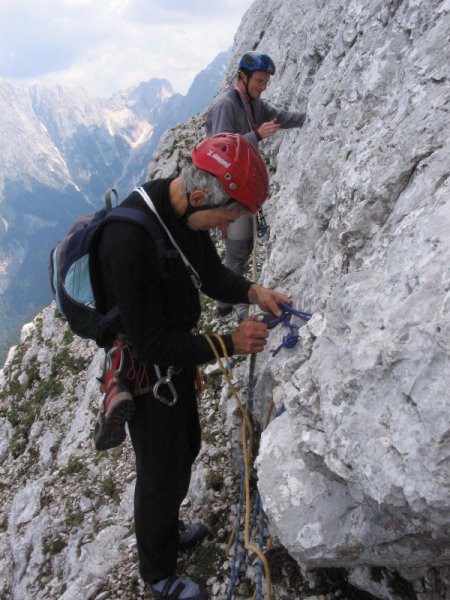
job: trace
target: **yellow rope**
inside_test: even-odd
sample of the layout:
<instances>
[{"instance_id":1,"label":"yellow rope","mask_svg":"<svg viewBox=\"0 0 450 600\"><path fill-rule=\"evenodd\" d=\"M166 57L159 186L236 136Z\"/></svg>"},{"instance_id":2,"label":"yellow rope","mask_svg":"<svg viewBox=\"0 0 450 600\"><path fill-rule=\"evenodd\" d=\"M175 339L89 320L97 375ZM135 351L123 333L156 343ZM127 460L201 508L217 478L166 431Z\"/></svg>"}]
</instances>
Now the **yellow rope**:
<instances>
[{"instance_id":1,"label":"yellow rope","mask_svg":"<svg viewBox=\"0 0 450 600\"><path fill-rule=\"evenodd\" d=\"M209 344L216 358L218 364L228 384L230 390L240 410L242 417L241 436L243 453L244 469L244 493L245 509L244 532L244 545L247 550L257 555L264 567L267 592L267 598L271 600L272 596L272 589L270 568L267 560L265 556L258 547L250 543L250 529L251 509L250 486L250 464L253 447L253 430L249 416L245 406L241 402L238 394L231 380L231 368L224 366L216 347L209 335L205 334L205 337ZM256 282L256 270L257 230L256 219L254 219L253 225L254 243L252 253L252 280ZM231 364L224 341L219 334L213 333L214 337L218 341L228 365ZM236 530L236 525L234 525L228 542L226 551L228 556L229 551L238 532ZM265 428L270 421L274 405L272 400L264 427ZM251 315L253 311L253 307L249 306L249 314ZM258 591L256 589L252 597L255 599ZM255 355L252 355L252 359L255 360Z\"/></svg>"},{"instance_id":2,"label":"yellow rope","mask_svg":"<svg viewBox=\"0 0 450 600\"><path fill-rule=\"evenodd\" d=\"M258 556L264 568L267 592L267 599L272 599L272 592L270 567L266 558L260 548L251 543L250 536L251 503L250 484L250 478L251 460L253 444L253 431L250 419L247 410L240 400L236 389L231 380L231 369L224 366L221 358L215 344L209 335L204 334L215 356L219 366L228 384L230 390L241 412L242 416L241 436L244 467L244 498L245 510L244 533L244 543L245 549ZM225 344L222 338L219 334L215 333L213 335L218 342L222 350L224 356L228 364L230 364L230 359L227 352ZM228 551L232 543L231 538L226 551ZM235 536L237 533L234 528L234 532Z\"/></svg>"}]
</instances>

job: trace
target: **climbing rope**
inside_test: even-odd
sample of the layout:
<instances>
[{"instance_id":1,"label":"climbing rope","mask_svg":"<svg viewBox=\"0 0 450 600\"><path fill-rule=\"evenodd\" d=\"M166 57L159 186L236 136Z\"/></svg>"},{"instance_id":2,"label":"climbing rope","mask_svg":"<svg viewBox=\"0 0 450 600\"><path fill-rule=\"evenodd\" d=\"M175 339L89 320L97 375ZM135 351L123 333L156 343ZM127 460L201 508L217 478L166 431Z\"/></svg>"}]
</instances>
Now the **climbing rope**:
<instances>
[{"instance_id":1,"label":"climbing rope","mask_svg":"<svg viewBox=\"0 0 450 600\"><path fill-rule=\"evenodd\" d=\"M261 600L263 596L263 571L265 576L267 596L268 600L272 600L272 588L270 568L266 557L263 552L264 542L264 523L265 517L259 492L256 492L253 512L251 508L250 475L253 447L253 432L251 417L253 410L254 380L256 360L256 354L250 355L247 401L246 406L241 402L235 387L232 382L231 377L233 362L228 355L225 344L219 334L213 333L214 337L219 343L226 361L225 366L215 344L209 335L205 335L220 368L228 384L229 389L234 397L242 416L241 433L243 460L236 521L227 546L227 554L233 546L232 559L232 567L227 596L227 600L232 600L233 594L241 568L249 552L255 554L258 560L258 567L256 587L252 600ZM288 330L281 344L272 354L274 357L283 347L292 348L299 340L299 326L290 322L293 316L306 321L310 318L311 314L295 310L289 304L279 303L282 313L279 317L266 314L263 319L269 330L282 323ZM259 236L257 220L253 219L254 237L255 241L252 254L252 279L256 281L256 241ZM244 511L244 551L238 561L239 537L239 529ZM275 405L271 401L264 425L265 429L270 422ZM258 521L258 546L250 542L257 523ZM258 224L265 234L268 228L265 219ZM276 412L275 417L279 416L286 409L282 405ZM252 314L252 306L248 313Z\"/></svg>"},{"instance_id":2,"label":"climbing rope","mask_svg":"<svg viewBox=\"0 0 450 600\"><path fill-rule=\"evenodd\" d=\"M292 316L294 316L304 321L308 321L313 314L300 311L295 309L291 306L283 302L279 302L279 305L283 312L280 316L266 315L262 318L269 329L272 329L279 324L283 324L287 331L282 340L281 344L276 349L272 351L272 356L275 356L283 347L289 349L294 347L297 343L299 339L299 330L300 326L291 322Z\"/></svg>"},{"instance_id":3,"label":"climbing rope","mask_svg":"<svg viewBox=\"0 0 450 600\"><path fill-rule=\"evenodd\" d=\"M228 366L224 365L215 344L209 335L204 335L215 356L221 370L226 379L229 389L234 397L242 415L241 436L243 459L243 491L242 495L243 499L244 517L244 547L246 551L255 554L261 562L264 569L267 591L267 598L270 600L272 596L270 567L266 558L260 548L251 542L251 500L250 481L251 459L253 447L253 431L248 411L241 401L231 378L230 357L229 357L223 340L219 334L215 333L213 335L219 343ZM237 577L236 572L233 577L235 583ZM237 530L234 534L238 535Z\"/></svg>"},{"instance_id":4,"label":"climbing rope","mask_svg":"<svg viewBox=\"0 0 450 600\"><path fill-rule=\"evenodd\" d=\"M227 600L232 600L233 592L236 585L239 573L249 552L256 554L258 561L257 586L252 600L259 600L263 597L262 582L264 572L268 600L272 599L271 576L269 564L262 550L264 543L264 513L259 492L256 493L253 512L251 508L250 473L253 448L253 429L251 421L251 415L253 411L255 366L256 362L256 354L250 355L247 400L246 407L241 401L231 378L233 362L229 356L222 338L218 333L212 333L220 346L226 363L224 364L215 344L209 335L205 335L220 368L228 384L229 389L234 397L242 416L241 435L243 461L236 522L229 540L227 553L233 545L232 560L232 567L228 589ZM312 315L295 309L290 305L279 302L282 313L278 316L265 314L263 320L270 330L281 323L288 331L284 336L281 344L271 353L273 357L283 348L293 348L299 340L299 326L291 322L292 317L296 317L304 321L308 321ZM238 561L239 531L243 511L244 513L244 551ZM264 430L268 425L272 417L275 405L272 399L264 424ZM251 543L251 539L258 520L258 546ZM275 419L285 411L283 404L275 413Z\"/></svg>"}]
</instances>

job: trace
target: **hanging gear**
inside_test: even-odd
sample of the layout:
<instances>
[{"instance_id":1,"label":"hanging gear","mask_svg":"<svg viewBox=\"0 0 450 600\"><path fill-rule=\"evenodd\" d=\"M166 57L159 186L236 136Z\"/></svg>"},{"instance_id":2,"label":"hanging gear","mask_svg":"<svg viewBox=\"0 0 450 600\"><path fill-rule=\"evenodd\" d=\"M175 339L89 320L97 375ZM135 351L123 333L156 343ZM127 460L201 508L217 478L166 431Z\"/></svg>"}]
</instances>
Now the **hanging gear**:
<instances>
[{"instance_id":1,"label":"hanging gear","mask_svg":"<svg viewBox=\"0 0 450 600\"><path fill-rule=\"evenodd\" d=\"M256 217L257 221L256 226L258 239L259 239L263 238L270 228L266 221L264 213L262 209L259 209L259 210Z\"/></svg>"},{"instance_id":2,"label":"hanging gear","mask_svg":"<svg viewBox=\"0 0 450 600\"><path fill-rule=\"evenodd\" d=\"M133 416L135 409L133 396L121 380L121 375L124 364L124 344L117 339L115 345L106 353L104 373L101 379L104 395L95 425L94 434L94 442L97 450L106 450L120 445L126 437L125 423Z\"/></svg>"},{"instance_id":3,"label":"hanging gear","mask_svg":"<svg viewBox=\"0 0 450 600\"><path fill-rule=\"evenodd\" d=\"M242 204L255 214L267 198L269 183L267 168L259 152L246 138L239 134L221 133L206 139L196 146L192 153L192 160L194 165L218 177L230 198Z\"/></svg>"}]
</instances>

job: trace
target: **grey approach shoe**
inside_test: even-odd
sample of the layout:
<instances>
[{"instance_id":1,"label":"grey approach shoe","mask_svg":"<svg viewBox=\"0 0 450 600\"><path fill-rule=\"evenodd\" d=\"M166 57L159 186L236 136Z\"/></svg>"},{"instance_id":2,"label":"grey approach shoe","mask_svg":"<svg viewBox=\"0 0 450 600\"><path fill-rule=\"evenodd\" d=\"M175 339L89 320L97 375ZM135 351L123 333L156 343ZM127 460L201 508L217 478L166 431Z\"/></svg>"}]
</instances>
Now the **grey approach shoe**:
<instances>
[{"instance_id":1,"label":"grey approach shoe","mask_svg":"<svg viewBox=\"0 0 450 600\"><path fill-rule=\"evenodd\" d=\"M203 524L198 522L196 523L187 524L182 521L179 521L179 547L181 550L190 548L203 540L209 534L209 530Z\"/></svg>"},{"instance_id":2,"label":"grey approach shoe","mask_svg":"<svg viewBox=\"0 0 450 600\"><path fill-rule=\"evenodd\" d=\"M152 593L154 600L209 600L209 594L191 579L175 574L154 584L146 584L148 590Z\"/></svg>"}]
</instances>

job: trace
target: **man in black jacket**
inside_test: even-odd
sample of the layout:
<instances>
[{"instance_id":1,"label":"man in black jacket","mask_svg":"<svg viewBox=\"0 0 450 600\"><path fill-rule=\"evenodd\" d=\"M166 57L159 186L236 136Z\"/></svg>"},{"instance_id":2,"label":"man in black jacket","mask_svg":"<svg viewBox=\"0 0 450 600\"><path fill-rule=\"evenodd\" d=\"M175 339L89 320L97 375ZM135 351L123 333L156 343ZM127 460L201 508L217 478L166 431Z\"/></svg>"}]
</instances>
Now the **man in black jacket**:
<instances>
[{"instance_id":1,"label":"man in black jacket","mask_svg":"<svg viewBox=\"0 0 450 600\"><path fill-rule=\"evenodd\" d=\"M130 195L123 204L140 210L156 212L163 229L169 251L162 264L154 242L145 229L134 223L112 222L105 226L99 243L97 304L104 312L117 304L120 314L120 334L112 343L126 355L127 370L132 373L132 394L118 380L106 395L98 421L96 440L98 447L110 447L123 441L126 419L136 457L135 523L140 573L154 597L160 599L201 600L209 597L206 592L190 579L175 574L179 546L188 546L205 535L206 531L200 524L187 525L180 536L179 508L188 490L192 464L199 451L201 440L195 388L195 366L214 360L214 354L205 337L193 332L200 316L199 285L205 295L234 304L242 302L256 304L264 311L280 314L278 302L290 302L286 295L251 282L227 269L221 262L208 232L211 227L225 227L247 211L256 212L266 198L268 189L267 170L257 150L240 135L224 134L209 138L197 146L192 153L192 163L177 178L152 181ZM268 335L267 326L260 320L250 319L241 323L237 330L223 338L228 354L243 355L263 351Z\"/></svg>"}]
</instances>

